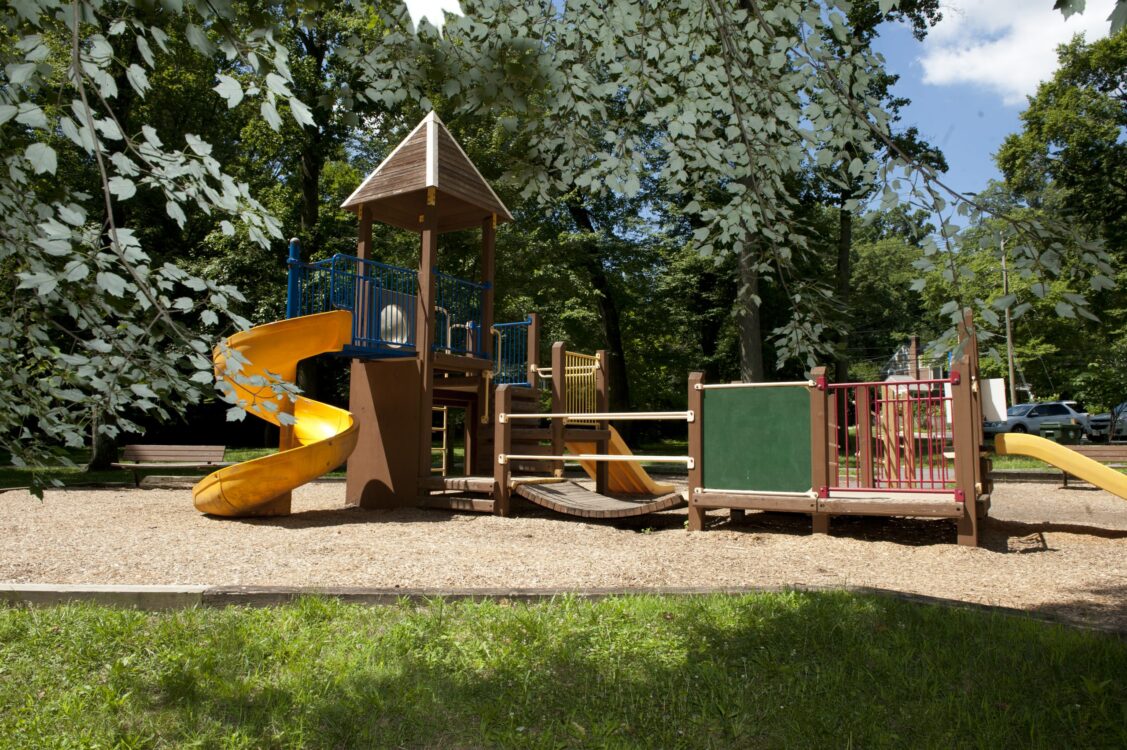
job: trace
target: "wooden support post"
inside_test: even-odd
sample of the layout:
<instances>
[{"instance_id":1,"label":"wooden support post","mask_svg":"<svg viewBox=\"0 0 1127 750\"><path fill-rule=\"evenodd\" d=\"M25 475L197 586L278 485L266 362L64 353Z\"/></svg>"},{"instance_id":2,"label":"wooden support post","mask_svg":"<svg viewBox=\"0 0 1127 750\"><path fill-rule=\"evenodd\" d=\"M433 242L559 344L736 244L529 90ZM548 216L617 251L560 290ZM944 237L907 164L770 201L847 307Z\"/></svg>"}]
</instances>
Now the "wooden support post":
<instances>
[{"instance_id":1,"label":"wooden support post","mask_svg":"<svg viewBox=\"0 0 1127 750\"><path fill-rule=\"evenodd\" d=\"M973 322L969 309L958 327L960 342L960 352L952 367L951 378L958 377L958 382L952 384L952 423L955 482L956 490L963 495L964 513L957 521L958 544L966 546L978 546L978 522L977 501L983 487L979 478L981 443L978 437L981 431L981 410L976 413L975 400L979 387L977 375L973 366L975 358L969 350L975 343L971 336ZM979 424L975 424L976 416Z\"/></svg>"},{"instance_id":2,"label":"wooden support post","mask_svg":"<svg viewBox=\"0 0 1127 750\"><path fill-rule=\"evenodd\" d=\"M552 349L552 372L551 409L552 413L566 413L566 344L562 342L554 342ZM552 455L562 455L565 449L564 432L565 427L563 418L552 418L551 423L551 435ZM564 473L564 462L560 462L553 467L554 476L562 477Z\"/></svg>"},{"instance_id":3,"label":"wooden support post","mask_svg":"<svg viewBox=\"0 0 1127 750\"><path fill-rule=\"evenodd\" d=\"M495 243L496 229L493 223L493 217L487 217L482 224L481 280L486 286L482 299L482 306L481 354L486 359L493 359L493 341L492 328L494 320L493 314L494 294L493 286L495 271Z\"/></svg>"},{"instance_id":4,"label":"wooden support post","mask_svg":"<svg viewBox=\"0 0 1127 750\"><path fill-rule=\"evenodd\" d=\"M605 350L598 350L596 354L597 358L597 367L595 375L596 383L596 402L595 407L597 412L609 412L609 381L607 369L609 362L609 353ZM595 463L596 471L595 476L596 492L603 495L608 491L609 475L609 464L603 460ZM609 439L605 438L596 441L597 448L596 453L606 455L610 453L609 447L610 443ZM595 426L601 430L609 430L610 422L606 420L599 420Z\"/></svg>"},{"instance_id":5,"label":"wooden support post","mask_svg":"<svg viewBox=\"0 0 1127 750\"><path fill-rule=\"evenodd\" d=\"M830 427L827 410L829 401L826 387L828 383L827 368L823 366L813 368L810 378L818 385L810 389L811 409L811 488L821 497L830 485L829 466ZM829 514L817 511L812 514L812 527L814 533L829 533Z\"/></svg>"},{"instance_id":6,"label":"wooden support post","mask_svg":"<svg viewBox=\"0 0 1127 750\"><path fill-rule=\"evenodd\" d=\"M494 486L493 492L494 502L494 514L507 517L511 513L509 480L511 464L499 462L499 455L511 453L512 435L512 422L507 420L503 421L499 418L501 414L512 413L512 393L510 384L502 384L495 391L494 446L493 466Z\"/></svg>"},{"instance_id":7,"label":"wooden support post","mask_svg":"<svg viewBox=\"0 0 1127 750\"><path fill-rule=\"evenodd\" d=\"M703 481L703 401L704 391L696 386L704 384L704 374L700 372L691 372L688 381L688 389L687 408L694 413L694 420L688 423L688 454L693 460L693 466L688 471L688 498L689 502L687 527L689 531L700 531L704 529L706 513L705 509L695 505L696 491L704 486Z\"/></svg>"},{"instance_id":8,"label":"wooden support post","mask_svg":"<svg viewBox=\"0 0 1127 750\"><path fill-rule=\"evenodd\" d=\"M529 385L534 391L537 387L537 368L540 363L539 355L540 339L540 318L538 313L531 313L527 336L527 347L526 356L528 369L526 378Z\"/></svg>"},{"instance_id":9,"label":"wooden support post","mask_svg":"<svg viewBox=\"0 0 1127 750\"><path fill-rule=\"evenodd\" d=\"M372 260L373 235L372 231L373 223L371 208L368 205L364 204L358 208L358 217L359 221L358 234L357 254L360 259L367 260Z\"/></svg>"},{"instance_id":10,"label":"wooden support post","mask_svg":"<svg viewBox=\"0 0 1127 750\"><path fill-rule=\"evenodd\" d=\"M435 268L438 243L437 214L432 210L423 216L419 274L419 290L417 302L415 339L420 388L419 418L422 426L421 434L424 438L419 446L420 469L430 466L430 433L431 409L433 402L433 351L436 292Z\"/></svg>"}]
</instances>

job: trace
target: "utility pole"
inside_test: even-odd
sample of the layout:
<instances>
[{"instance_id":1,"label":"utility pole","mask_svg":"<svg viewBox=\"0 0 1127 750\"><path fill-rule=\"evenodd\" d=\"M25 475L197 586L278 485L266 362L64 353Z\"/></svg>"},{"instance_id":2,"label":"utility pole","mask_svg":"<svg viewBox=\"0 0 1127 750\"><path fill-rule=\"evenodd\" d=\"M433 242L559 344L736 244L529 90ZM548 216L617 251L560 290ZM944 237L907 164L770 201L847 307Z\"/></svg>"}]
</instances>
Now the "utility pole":
<instances>
[{"instance_id":1,"label":"utility pole","mask_svg":"<svg viewBox=\"0 0 1127 750\"><path fill-rule=\"evenodd\" d=\"M1015 405L1017 401L1015 375L1015 366L1013 342L1011 310L1012 305L1007 305L1005 309L1006 336L1009 386L1010 405ZM1001 238L1001 264L1004 296L1009 294L1008 274L1005 247L1005 239Z\"/></svg>"}]
</instances>

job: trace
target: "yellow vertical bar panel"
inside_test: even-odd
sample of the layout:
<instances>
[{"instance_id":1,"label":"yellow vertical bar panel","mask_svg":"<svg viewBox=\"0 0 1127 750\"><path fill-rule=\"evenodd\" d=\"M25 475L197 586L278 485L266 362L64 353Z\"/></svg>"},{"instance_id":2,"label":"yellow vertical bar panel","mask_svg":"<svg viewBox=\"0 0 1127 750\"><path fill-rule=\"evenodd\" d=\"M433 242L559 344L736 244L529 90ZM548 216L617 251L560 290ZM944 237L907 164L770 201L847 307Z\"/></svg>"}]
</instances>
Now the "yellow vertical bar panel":
<instances>
[{"instance_id":1,"label":"yellow vertical bar panel","mask_svg":"<svg viewBox=\"0 0 1127 750\"><path fill-rule=\"evenodd\" d=\"M596 356L568 351L565 357L565 402L568 413L594 413L597 409L596 379L595 372L599 364ZM570 420L575 424L594 424L594 420Z\"/></svg>"}]
</instances>

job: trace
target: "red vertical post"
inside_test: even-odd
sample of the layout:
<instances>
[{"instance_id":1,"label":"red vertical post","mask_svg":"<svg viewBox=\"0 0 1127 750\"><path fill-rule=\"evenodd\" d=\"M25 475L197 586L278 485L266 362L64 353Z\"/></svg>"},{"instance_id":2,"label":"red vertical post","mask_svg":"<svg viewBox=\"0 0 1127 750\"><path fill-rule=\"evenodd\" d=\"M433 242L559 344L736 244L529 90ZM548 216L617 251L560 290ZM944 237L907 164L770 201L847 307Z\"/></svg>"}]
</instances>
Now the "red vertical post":
<instances>
[{"instance_id":1,"label":"red vertical post","mask_svg":"<svg viewBox=\"0 0 1127 750\"><path fill-rule=\"evenodd\" d=\"M551 408L552 413L566 413L566 344L562 342L554 342L552 349L552 375ZM565 447L564 433L565 423L564 418L552 418L551 423L551 435L552 455L562 455ZM562 477L564 472L564 465L562 461L554 466L554 474L558 477Z\"/></svg>"},{"instance_id":2,"label":"red vertical post","mask_svg":"<svg viewBox=\"0 0 1127 750\"><path fill-rule=\"evenodd\" d=\"M823 366L812 368L811 379L817 384L810 389L811 449L811 488L819 495L818 510L812 513L812 527L814 533L829 533L829 514L821 512L821 498L828 489L830 465L828 453L831 442L828 408L829 402L826 386L828 385L827 368Z\"/></svg>"},{"instance_id":3,"label":"red vertical post","mask_svg":"<svg viewBox=\"0 0 1127 750\"><path fill-rule=\"evenodd\" d=\"M703 396L704 374L700 372L691 372L688 381L687 409L693 413L693 420L688 423L688 454L693 462L688 471L688 486L687 491L689 504L687 529L691 531L700 531L704 528L706 513L705 509L695 504L698 491L703 489Z\"/></svg>"},{"instance_id":4,"label":"red vertical post","mask_svg":"<svg viewBox=\"0 0 1127 750\"><path fill-rule=\"evenodd\" d=\"M872 407L870 385L856 386L855 406L855 418L857 425L858 465L858 473L859 487L873 487L873 448L872 425Z\"/></svg>"},{"instance_id":5,"label":"red vertical post","mask_svg":"<svg viewBox=\"0 0 1127 750\"><path fill-rule=\"evenodd\" d=\"M512 422L507 419L502 420L501 415L511 413L512 399L511 385L503 384L497 388L495 395L494 440L493 472L494 482L494 514L501 516L510 516L511 490L509 480L511 464L506 460L503 464L500 459L511 452L512 438L511 432Z\"/></svg>"}]
</instances>

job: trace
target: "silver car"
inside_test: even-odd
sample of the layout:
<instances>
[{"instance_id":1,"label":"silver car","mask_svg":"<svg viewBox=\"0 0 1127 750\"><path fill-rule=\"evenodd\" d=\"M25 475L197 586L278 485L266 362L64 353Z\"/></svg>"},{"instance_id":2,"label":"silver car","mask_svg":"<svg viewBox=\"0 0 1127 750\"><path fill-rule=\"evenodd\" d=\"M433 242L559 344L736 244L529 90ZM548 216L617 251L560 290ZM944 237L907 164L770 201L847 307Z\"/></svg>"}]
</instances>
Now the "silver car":
<instances>
[{"instance_id":1,"label":"silver car","mask_svg":"<svg viewBox=\"0 0 1127 750\"><path fill-rule=\"evenodd\" d=\"M1110 412L1090 416L1089 420L1091 435L1094 439L1099 438L1107 438L1114 416L1115 426L1115 438L1127 438L1127 400L1117 406Z\"/></svg>"},{"instance_id":2,"label":"silver car","mask_svg":"<svg viewBox=\"0 0 1127 750\"><path fill-rule=\"evenodd\" d=\"M1043 423L1047 422L1076 423L1081 425L1085 434L1090 434L1090 430L1087 413L1080 410L1079 405L1073 401L1058 401L1054 402L1038 402L1015 405L1008 408L1006 421L984 421L984 433L993 434L1009 432L1038 434Z\"/></svg>"}]
</instances>

